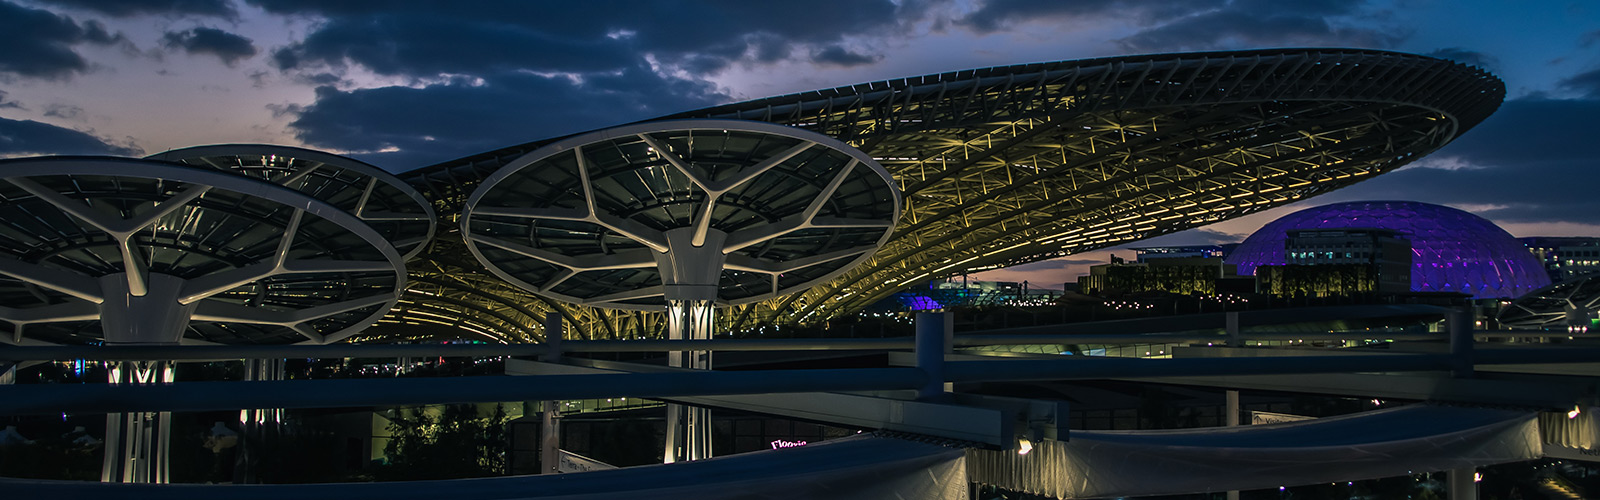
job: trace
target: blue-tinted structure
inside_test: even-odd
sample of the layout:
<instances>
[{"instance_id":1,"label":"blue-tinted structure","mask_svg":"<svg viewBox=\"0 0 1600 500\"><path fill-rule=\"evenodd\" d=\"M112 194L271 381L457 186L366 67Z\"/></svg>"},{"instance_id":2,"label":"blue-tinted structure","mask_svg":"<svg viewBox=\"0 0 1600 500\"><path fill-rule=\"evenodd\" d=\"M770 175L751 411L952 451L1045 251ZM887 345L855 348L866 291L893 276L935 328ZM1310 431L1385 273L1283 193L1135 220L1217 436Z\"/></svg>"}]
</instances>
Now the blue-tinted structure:
<instances>
[{"instance_id":1,"label":"blue-tinted structure","mask_svg":"<svg viewBox=\"0 0 1600 500\"><path fill-rule=\"evenodd\" d=\"M1301 229L1348 228L1377 228L1393 230L1411 242L1413 250L1412 291L1445 291L1467 293L1477 298L1517 297L1551 283L1542 265L1519 241L1490 221L1464 211L1442 206L1408 201L1366 201L1331 204L1299 211L1273 221L1251 235L1224 260L1237 265L1240 275L1254 275L1257 265L1283 265L1286 231Z\"/></svg>"}]
</instances>

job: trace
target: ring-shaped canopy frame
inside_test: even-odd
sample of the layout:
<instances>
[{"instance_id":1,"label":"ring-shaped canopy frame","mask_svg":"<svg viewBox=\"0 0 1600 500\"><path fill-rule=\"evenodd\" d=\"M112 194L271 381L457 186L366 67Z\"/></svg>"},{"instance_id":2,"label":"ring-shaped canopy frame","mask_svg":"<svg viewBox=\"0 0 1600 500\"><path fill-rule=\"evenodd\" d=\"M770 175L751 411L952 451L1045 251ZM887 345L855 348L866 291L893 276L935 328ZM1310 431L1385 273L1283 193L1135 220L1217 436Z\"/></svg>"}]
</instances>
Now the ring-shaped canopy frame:
<instances>
[{"instance_id":1,"label":"ring-shaped canopy frame","mask_svg":"<svg viewBox=\"0 0 1600 500\"><path fill-rule=\"evenodd\" d=\"M694 280L687 275L715 273L701 280L715 283L715 305L750 303L808 288L865 262L889 237L903 207L898 188L886 170L869 156L837 140L813 132L769 123L729 120L684 120L627 125L564 139L519 158L486 180L473 194L462 212L462 233L472 253L496 275L536 293L564 301L611 308L653 310L664 307L669 286ZM711 247L725 259L718 270L700 260L687 264L672 254L700 253Z\"/></svg>"},{"instance_id":2,"label":"ring-shaped canopy frame","mask_svg":"<svg viewBox=\"0 0 1600 500\"><path fill-rule=\"evenodd\" d=\"M245 176L161 161L106 157L49 157L0 161L0 305L0 319L14 326L0 341L69 344L96 343L106 339L100 325L107 302L128 301L158 293L172 294L171 308L188 308L183 343L271 344L335 342L356 333L389 312L406 286L406 274L402 258L382 235L346 211L296 191ZM136 311L132 314L164 314L171 311Z\"/></svg>"},{"instance_id":3,"label":"ring-shaped canopy frame","mask_svg":"<svg viewBox=\"0 0 1600 500\"><path fill-rule=\"evenodd\" d=\"M1502 326L1514 328L1545 329L1559 329L1565 327L1590 327L1590 321L1600 309L1600 273L1593 273L1558 282L1523 295L1515 299L1508 305L1502 307L1496 318Z\"/></svg>"},{"instance_id":4,"label":"ring-shaped canopy frame","mask_svg":"<svg viewBox=\"0 0 1600 500\"><path fill-rule=\"evenodd\" d=\"M220 144L183 148L150 155L147 159L165 160L241 174L290 188L347 211L378 231L408 260L422 251L436 232L437 220L433 206L414 188L392 174L372 165L347 157L303 148L264 144Z\"/></svg>"}]
</instances>

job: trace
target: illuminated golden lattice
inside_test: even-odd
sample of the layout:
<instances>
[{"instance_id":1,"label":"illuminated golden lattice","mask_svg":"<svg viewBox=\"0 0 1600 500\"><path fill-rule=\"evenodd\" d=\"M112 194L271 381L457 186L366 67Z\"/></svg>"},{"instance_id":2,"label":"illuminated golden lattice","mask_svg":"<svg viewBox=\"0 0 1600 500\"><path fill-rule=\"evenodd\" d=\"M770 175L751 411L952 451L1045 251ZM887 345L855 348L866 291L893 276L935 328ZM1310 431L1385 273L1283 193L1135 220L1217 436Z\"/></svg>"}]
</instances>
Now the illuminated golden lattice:
<instances>
[{"instance_id":1,"label":"illuminated golden lattice","mask_svg":"<svg viewBox=\"0 0 1600 500\"><path fill-rule=\"evenodd\" d=\"M763 323L819 321L860 310L906 286L931 279L1057 257L1197 227L1286 204L1388 172L1437 149L1492 113L1504 98L1504 84L1481 69L1423 56L1366 50L1271 50L1125 57L989 68L872 83L743 102L683 113L662 119L709 118L767 121L821 132L863 150L890 170L905 195L905 209L891 239L862 266L806 291L735 308L719 317L723 330L739 330ZM403 173L448 218L481 180L507 162L550 141L540 141ZM606 331L629 336L625 326Z\"/></svg>"}]
</instances>

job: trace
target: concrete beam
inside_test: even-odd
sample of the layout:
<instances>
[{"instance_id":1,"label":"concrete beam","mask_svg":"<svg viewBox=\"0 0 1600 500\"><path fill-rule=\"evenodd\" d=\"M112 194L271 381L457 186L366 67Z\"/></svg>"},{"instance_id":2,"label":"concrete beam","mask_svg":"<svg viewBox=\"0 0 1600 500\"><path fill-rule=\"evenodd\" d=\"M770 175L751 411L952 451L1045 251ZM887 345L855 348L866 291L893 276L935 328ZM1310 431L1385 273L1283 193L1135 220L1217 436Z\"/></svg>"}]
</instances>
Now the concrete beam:
<instances>
[{"instance_id":1,"label":"concrete beam","mask_svg":"<svg viewBox=\"0 0 1600 500\"><path fill-rule=\"evenodd\" d=\"M1555 409L1570 408L1574 403L1592 397L1595 383L1558 383L1547 380L1521 381L1482 379L1463 379L1451 377L1447 370L1432 373L1387 374L1326 373L1322 374L1149 377L1120 377L1115 380L1122 380L1238 390L1317 394L1368 398L1506 405Z\"/></svg>"},{"instance_id":2,"label":"concrete beam","mask_svg":"<svg viewBox=\"0 0 1600 500\"><path fill-rule=\"evenodd\" d=\"M879 429L935 436L1003 447L1010 446L1015 438L1014 424L1027 418L1013 411L956 404L924 402L879 396L826 392L805 393L678 396L661 399L692 405L731 409L857 428ZM506 365L507 375L530 375L534 376L615 374L624 373L651 374L680 373L684 370L659 366L587 360L572 360L588 366L511 360ZM914 397L915 392L905 391L907 395ZM727 372L732 373L761 373L757 372ZM1065 429L1063 410L1061 418Z\"/></svg>"},{"instance_id":3,"label":"concrete beam","mask_svg":"<svg viewBox=\"0 0 1600 500\"><path fill-rule=\"evenodd\" d=\"M925 377L919 370L903 368L871 369L778 370L751 372L698 371L687 373L553 375L534 380L522 377L486 376L460 377L305 380L236 382L184 382L161 385L114 386L107 384L31 384L0 386L0 415L127 412L132 411L206 411L251 408L323 408L545 400L589 399L613 397L667 398L675 396L912 389L922 386Z\"/></svg>"}]
</instances>

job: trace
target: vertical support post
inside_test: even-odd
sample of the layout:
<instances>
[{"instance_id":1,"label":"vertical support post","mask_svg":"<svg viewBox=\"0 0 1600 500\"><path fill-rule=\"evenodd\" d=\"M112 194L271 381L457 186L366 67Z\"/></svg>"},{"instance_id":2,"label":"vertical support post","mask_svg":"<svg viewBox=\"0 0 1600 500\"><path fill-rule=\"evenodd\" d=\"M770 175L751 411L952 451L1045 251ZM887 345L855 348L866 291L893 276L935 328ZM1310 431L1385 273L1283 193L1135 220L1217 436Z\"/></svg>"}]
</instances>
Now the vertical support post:
<instances>
[{"instance_id":1,"label":"vertical support post","mask_svg":"<svg viewBox=\"0 0 1600 500\"><path fill-rule=\"evenodd\" d=\"M698 460L711 457L711 414L708 408L668 403L667 410L663 463ZM669 300L667 318L669 340L709 340L713 329L714 313L713 302L709 300ZM669 352L669 366L708 370L712 368L711 351L674 351Z\"/></svg>"},{"instance_id":2,"label":"vertical support post","mask_svg":"<svg viewBox=\"0 0 1600 500\"><path fill-rule=\"evenodd\" d=\"M1240 425L1241 413L1239 391L1235 390L1227 390L1225 396L1225 406L1226 416L1225 421L1226 425L1230 427ZM1241 493L1237 490L1231 490L1226 493L1227 500L1239 500ZM1236 313L1229 313L1230 320L1229 325L1233 327L1229 331L1236 331L1237 321Z\"/></svg>"},{"instance_id":3,"label":"vertical support post","mask_svg":"<svg viewBox=\"0 0 1600 500\"><path fill-rule=\"evenodd\" d=\"M1240 395L1238 390L1227 390L1225 396L1226 416L1225 425L1230 427L1241 425Z\"/></svg>"},{"instance_id":4,"label":"vertical support post","mask_svg":"<svg viewBox=\"0 0 1600 500\"><path fill-rule=\"evenodd\" d=\"M0 361L0 385L11 385L16 383L17 363L10 361Z\"/></svg>"},{"instance_id":5,"label":"vertical support post","mask_svg":"<svg viewBox=\"0 0 1600 500\"><path fill-rule=\"evenodd\" d=\"M168 443L170 434L171 412L108 413L101 482L144 483L169 483ZM126 361L112 363L109 382L113 384L165 384L173 382L172 362L156 361Z\"/></svg>"},{"instance_id":6,"label":"vertical support post","mask_svg":"<svg viewBox=\"0 0 1600 500\"><path fill-rule=\"evenodd\" d=\"M916 320L915 349L916 366L924 372L928 378L918 392L918 399L924 401L941 401L948 398L947 394L952 388L945 383L944 368L945 356L952 352L953 336L953 323L950 319L950 314L942 312L925 312L917 314Z\"/></svg>"},{"instance_id":7,"label":"vertical support post","mask_svg":"<svg viewBox=\"0 0 1600 500\"><path fill-rule=\"evenodd\" d=\"M560 401L543 401L542 406L540 468L540 474L550 474L559 473ZM550 350L540 357L542 362L559 362L562 355L562 344L564 332L564 325L559 312L547 312L543 322L545 333L545 344Z\"/></svg>"},{"instance_id":8,"label":"vertical support post","mask_svg":"<svg viewBox=\"0 0 1600 500\"><path fill-rule=\"evenodd\" d=\"M1448 500L1478 500L1478 493L1475 468L1468 467L1459 469L1454 469L1447 472L1448 494Z\"/></svg>"},{"instance_id":9,"label":"vertical support post","mask_svg":"<svg viewBox=\"0 0 1600 500\"><path fill-rule=\"evenodd\" d=\"M240 435L236 453L233 480L234 484L253 484L258 483L255 473L261 461L260 452L266 441L277 438L284 416L284 408L252 408L240 410ZM243 360L245 370L244 381L277 381L286 379L285 358Z\"/></svg>"},{"instance_id":10,"label":"vertical support post","mask_svg":"<svg viewBox=\"0 0 1600 500\"><path fill-rule=\"evenodd\" d=\"M1452 376L1456 378L1470 378L1474 376L1473 358L1474 336L1474 316L1470 307L1462 307L1450 311L1446 317L1446 321L1449 334Z\"/></svg>"},{"instance_id":11,"label":"vertical support post","mask_svg":"<svg viewBox=\"0 0 1600 500\"><path fill-rule=\"evenodd\" d=\"M1243 344L1240 334L1239 312L1225 312L1225 322L1226 344L1230 347L1241 347Z\"/></svg>"}]
</instances>

